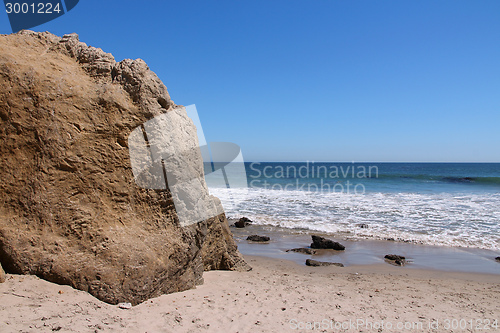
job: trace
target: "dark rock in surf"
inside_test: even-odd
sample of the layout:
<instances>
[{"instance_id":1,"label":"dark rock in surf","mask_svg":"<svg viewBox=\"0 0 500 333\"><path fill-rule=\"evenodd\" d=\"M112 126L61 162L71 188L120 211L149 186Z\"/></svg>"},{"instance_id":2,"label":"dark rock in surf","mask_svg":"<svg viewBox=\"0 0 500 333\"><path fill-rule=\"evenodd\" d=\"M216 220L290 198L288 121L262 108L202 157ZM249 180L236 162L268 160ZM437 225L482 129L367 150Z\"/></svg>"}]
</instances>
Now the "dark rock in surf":
<instances>
[{"instance_id":1,"label":"dark rock in surf","mask_svg":"<svg viewBox=\"0 0 500 333\"><path fill-rule=\"evenodd\" d=\"M393 254L389 254L384 257L384 258L390 260L405 260L405 257L403 256L401 256Z\"/></svg>"},{"instance_id":2,"label":"dark rock in surf","mask_svg":"<svg viewBox=\"0 0 500 333\"><path fill-rule=\"evenodd\" d=\"M498 262L500 262L500 256L498 257L497 257L494 259Z\"/></svg>"},{"instance_id":3,"label":"dark rock in surf","mask_svg":"<svg viewBox=\"0 0 500 333\"><path fill-rule=\"evenodd\" d=\"M314 249L330 249L342 251L345 250L345 246L337 242L319 236L313 235L312 236L312 242L310 247Z\"/></svg>"},{"instance_id":4,"label":"dark rock in surf","mask_svg":"<svg viewBox=\"0 0 500 333\"><path fill-rule=\"evenodd\" d=\"M254 235L252 235L247 237L247 240L255 242L266 242L270 241L270 237L266 236Z\"/></svg>"},{"instance_id":5,"label":"dark rock in surf","mask_svg":"<svg viewBox=\"0 0 500 333\"><path fill-rule=\"evenodd\" d=\"M296 248L292 249L286 250L286 252L294 252L301 253L305 254L312 255L316 254L316 250L309 248Z\"/></svg>"},{"instance_id":6,"label":"dark rock in surf","mask_svg":"<svg viewBox=\"0 0 500 333\"><path fill-rule=\"evenodd\" d=\"M251 224L252 221L249 219L245 217L243 217L238 220L238 221L234 223L234 226L238 228L243 228L248 225Z\"/></svg>"},{"instance_id":7,"label":"dark rock in surf","mask_svg":"<svg viewBox=\"0 0 500 333\"><path fill-rule=\"evenodd\" d=\"M389 254L384 257L389 263L399 266L404 266L406 263L406 258L403 256L401 256L393 254Z\"/></svg>"},{"instance_id":8,"label":"dark rock in surf","mask_svg":"<svg viewBox=\"0 0 500 333\"><path fill-rule=\"evenodd\" d=\"M307 259L306 261L306 265L309 266L315 267L326 266L334 266L343 267L345 266L341 263L327 262L318 261L311 259Z\"/></svg>"},{"instance_id":9,"label":"dark rock in surf","mask_svg":"<svg viewBox=\"0 0 500 333\"><path fill-rule=\"evenodd\" d=\"M365 229L369 228L368 224L367 224L361 223L363 224L357 224L357 227L364 229Z\"/></svg>"}]
</instances>

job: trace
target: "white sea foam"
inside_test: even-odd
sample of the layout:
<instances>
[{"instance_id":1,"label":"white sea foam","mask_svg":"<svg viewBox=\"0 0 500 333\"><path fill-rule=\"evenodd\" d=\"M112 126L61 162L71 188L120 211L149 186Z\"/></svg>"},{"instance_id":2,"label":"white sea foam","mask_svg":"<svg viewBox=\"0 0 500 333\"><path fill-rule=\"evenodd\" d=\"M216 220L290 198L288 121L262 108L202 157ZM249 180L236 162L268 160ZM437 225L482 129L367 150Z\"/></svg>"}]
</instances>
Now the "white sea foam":
<instances>
[{"instance_id":1,"label":"white sea foam","mask_svg":"<svg viewBox=\"0 0 500 333\"><path fill-rule=\"evenodd\" d=\"M303 191L283 191L258 188L240 189L213 188L210 192L221 199L227 215L233 217L247 216L256 223L296 229L304 229L332 233L349 233L353 238L400 239L427 244L453 246L471 247L495 250L500 250L500 193L493 194L419 193L368 193L362 194L328 193L319 193ZM358 224L367 224L369 229L359 228Z\"/></svg>"}]
</instances>

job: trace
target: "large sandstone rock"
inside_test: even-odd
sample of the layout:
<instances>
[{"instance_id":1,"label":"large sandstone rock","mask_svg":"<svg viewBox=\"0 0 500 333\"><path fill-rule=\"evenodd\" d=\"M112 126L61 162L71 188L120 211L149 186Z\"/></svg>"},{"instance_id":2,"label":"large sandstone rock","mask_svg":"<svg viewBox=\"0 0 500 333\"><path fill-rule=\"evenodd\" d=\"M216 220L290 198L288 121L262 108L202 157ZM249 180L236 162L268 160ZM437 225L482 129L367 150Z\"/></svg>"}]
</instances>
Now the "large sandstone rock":
<instances>
[{"instance_id":1,"label":"large sandstone rock","mask_svg":"<svg viewBox=\"0 0 500 333\"><path fill-rule=\"evenodd\" d=\"M141 59L116 62L112 55L79 42L77 34L66 35L62 38L46 33L23 31L17 34L0 36L0 175L0 263L10 273L35 274L47 280L84 290L109 303L130 302L134 304L159 295L189 289L202 282L203 269L249 269L236 248L224 213L184 228L180 224L170 191L145 189L136 185L131 167L127 138L134 129L153 117L172 110L175 106L163 84ZM196 133L194 125L190 122L178 124L181 129Z\"/></svg>"}]
</instances>

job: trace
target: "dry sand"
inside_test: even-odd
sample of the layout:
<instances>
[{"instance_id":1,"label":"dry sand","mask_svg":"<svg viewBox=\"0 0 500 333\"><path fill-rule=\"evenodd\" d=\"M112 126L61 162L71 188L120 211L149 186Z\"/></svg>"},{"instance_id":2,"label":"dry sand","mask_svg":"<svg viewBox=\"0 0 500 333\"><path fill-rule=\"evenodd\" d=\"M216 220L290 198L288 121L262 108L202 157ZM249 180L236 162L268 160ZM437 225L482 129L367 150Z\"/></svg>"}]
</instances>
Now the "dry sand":
<instances>
[{"instance_id":1,"label":"dry sand","mask_svg":"<svg viewBox=\"0 0 500 333\"><path fill-rule=\"evenodd\" d=\"M204 273L205 283L193 290L158 297L127 310L101 302L85 292L47 282L34 276L7 275L7 281L0 285L0 332L96 332L105 331L128 332L306 332L477 332L500 332L498 328L484 329L486 324L500 319L500 276L492 275L428 271L388 265L337 267L306 267L290 261L260 257L245 256L254 269L249 272L213 271ZM447 329L447 325L458 325L466 329Z\"/></svg>"}]
</instances>

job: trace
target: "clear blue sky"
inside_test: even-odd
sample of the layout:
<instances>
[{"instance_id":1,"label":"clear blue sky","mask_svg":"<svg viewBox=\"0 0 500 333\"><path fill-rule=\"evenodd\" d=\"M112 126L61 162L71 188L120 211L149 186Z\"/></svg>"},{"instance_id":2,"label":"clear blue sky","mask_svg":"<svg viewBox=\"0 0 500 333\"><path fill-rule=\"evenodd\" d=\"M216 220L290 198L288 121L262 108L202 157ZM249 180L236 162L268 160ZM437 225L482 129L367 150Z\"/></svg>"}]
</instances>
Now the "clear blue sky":
<instances>
[{"instance_id":1,"label":"clear blue sky","mask_svg":"<svg viewBox=\"0 0 500 333\"><path fill-rule=\"evenodd\" d=\"M112 53L118 61L127 58L143 58L167 86L173 101L183 105L196 104L208 141L227 141L240 144L246 161L447 161L500 162L500 1L445 1L332 0L200 1L110 1L80 0L79 4L66 15L32 30L49 31L58 35L77 31L82 41ZM0 17L0 33L11 33L5 12Z\"/></svg>"}]
</instances>

